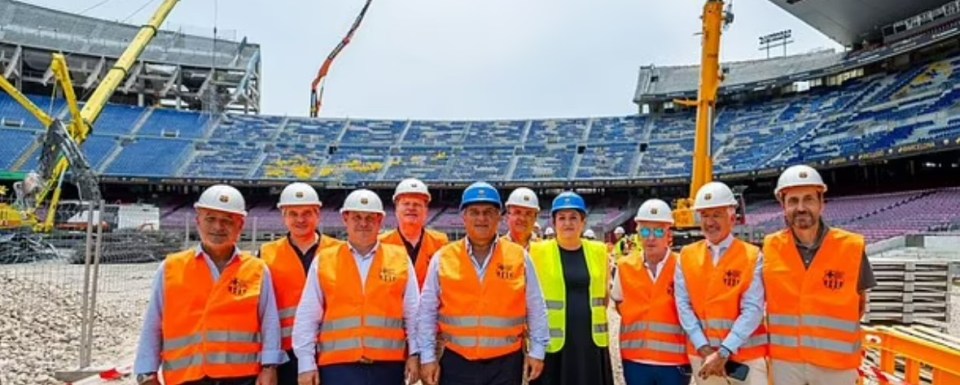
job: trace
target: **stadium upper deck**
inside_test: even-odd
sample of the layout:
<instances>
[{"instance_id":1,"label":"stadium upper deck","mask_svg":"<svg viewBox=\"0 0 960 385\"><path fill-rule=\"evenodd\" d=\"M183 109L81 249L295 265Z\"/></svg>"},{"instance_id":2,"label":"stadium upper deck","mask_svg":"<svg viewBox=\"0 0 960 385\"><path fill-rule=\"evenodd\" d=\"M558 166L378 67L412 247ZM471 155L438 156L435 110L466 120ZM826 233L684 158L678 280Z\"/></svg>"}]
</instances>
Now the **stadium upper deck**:
<instances>
[{"instance_id":1,"label":"stadium upper deck","mask_svg":"<svg viewBox=\"0 0 960 385\"><path fill-rule=\"evenodd\" d=\"M143 106L159 105L194 110L259 112L260 46L244 39L234 41L220 37L216 39L187 34L177 31L161 30L148 46L113 100ZM49 94L49 68L51 52L66 52L74 83L84 89L93 89L136 34L138 26L77 15L11 0L0 0L0 74L30 93ZM211 93L220 96L212 99Z\"/></svg>"}]
</instances>

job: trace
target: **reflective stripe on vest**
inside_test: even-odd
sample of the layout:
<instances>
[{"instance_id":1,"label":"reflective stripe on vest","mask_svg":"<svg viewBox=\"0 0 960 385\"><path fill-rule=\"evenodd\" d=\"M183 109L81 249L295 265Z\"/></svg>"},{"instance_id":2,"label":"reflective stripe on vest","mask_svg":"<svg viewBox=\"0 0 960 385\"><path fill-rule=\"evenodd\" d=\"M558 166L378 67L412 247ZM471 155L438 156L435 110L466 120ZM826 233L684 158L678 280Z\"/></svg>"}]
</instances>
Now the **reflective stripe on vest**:
<instances>
[{"instance_id":1,"label":"reflective stripe on vest","mask_svg":"<svg viewBox=\"0 0 960 385\"><path fill-rule=\"evenodd\" d=\"M526 265L523 247L507 241L495 243L487 264L490 268L481 279L466 249L466 240L461 240L444 246L439 253L438 272L440 291L440 304L437 321L439 334L445 347L471 360L489 359L520 351L522 339L526 324Z\"/></svg>"},{"instance_id":2,"label":"reflective stripe on vest","mask_svg":"<svg viewBox=\"0 0 960 385\"><path fill-rule=\"evenodd\" d=\"M680 262L692 307L703 328L709 344L714 347L719 347L733 328L734 322L740 315L740 302L753 281L760 252L759 248L736 238L714 266L712 254L705 240L685 246L681 251ZM733 361L742 362L767 356L769 339L766 327L762 322L731 358ZM696 356L696 348L688 343L688 353Z\"/></svg>"},{"instance_id":3,"label":"reflective stripe on vest","mask_svg":"<svg viewBox=\"0 0 960 385\"><path fill-rule=\"evenodd\" d=\"M406 335L403 318L404 310L403 299L410 276L410 262L404 247L381 243L374 255L365 283L360 280L360 271L347 243L342 244L322 250L319 255L317 272L324 298L325 310L317 338L319 350L317 361L319 366L368 361L401 361L405 358Z\"/></svg>"},{"instance_id":4,"label":"reflective stripe on vest","mask_svg":"<svg viewBox=\"0 0 960 385\"><path fill-rule=\"evenodd\" d=\"M292 332L295 321L296 310L307 278L300 258L287 236L271 242L267 243L261 246L259 255L270 269L279 315L281 330L281 344L283 350L292 350ZM319 243L316 249L318 253L323 249L342 242L337 239L324 235L319 235Z\"/></svg>"},{"instance_id":5,"label":"reflective stripe on vest","mask_svg":"<svg viewBox=\"0 0 960 385\"><path fill-rule=\"evenodd\" d=\"M561 350L565 342L566 332L566 290L560 258L560 249L555 239L530 244L530 256L534 263L546 303L551 340L547 352L553 353ZM600 242L583 240L582 244L590 279L590 300L592 326L590 332L596 346L608 347L607 312L608 299L607 294L609 278L609 264L605 245Z\"/></svg>"},{"instance_id":6,"label":"reflective stripe on vest","mask_svg":"<svg viewBox=\"0 0 960 385\"><path fill-rule=\"evenodd\" d=\"M848 370L860 367L861 360L860 294L857 286L865 244L862 236L831 227L824 236L819 250L809 266L803 264L796 245L796 241L791 231L786 230L767 236L764 243L764 279L766 291L770 342L770 356L775 359L799 363L805 363L836 370Z\"/></svg>"},{"instance_id":7,"label":"reflective stripe on vest","mask_svg":"<svg viewBox=\"0 0 960 385\"><path fill-rule=\"evenodd\" d=\"M224 267L218 281L214 281L212 273L205 259L193 249L167 256L163 264L164 316L161 321L162 337L161 366L164 383L177 384L207 378L215 379L256 375L260 370L260 353L262 349L260 330L259 303L263 280L267 267L263 261L246 254L238 255Z\"/></svg>"},{"instance_id":8,"label":"reflective stripe on vest","mask_svg":"<svg viewBox=\"0 0 960 385\"><path fill-rule=\"evenodd\" d=\"M663 262L663 268L655 280L651 278L642 252L637 251L617 261L617 269L623 297L619 309L622 319L620 334L621 357L625 360L683 365L690 363L686 352L686 335L680 324L673 291L677 255L669 252Z\"/></svg>"}]
</instances>

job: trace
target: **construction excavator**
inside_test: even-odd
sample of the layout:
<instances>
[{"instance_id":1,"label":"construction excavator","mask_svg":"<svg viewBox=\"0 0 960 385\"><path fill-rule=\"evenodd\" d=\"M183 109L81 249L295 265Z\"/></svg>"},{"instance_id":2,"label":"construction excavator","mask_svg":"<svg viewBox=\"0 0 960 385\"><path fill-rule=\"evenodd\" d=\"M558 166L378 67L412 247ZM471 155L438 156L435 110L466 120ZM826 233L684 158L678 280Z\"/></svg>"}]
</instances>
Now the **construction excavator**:
<instances>
[{"instance_id":1,"label":"construction excavator","mask_svg":"<svg viewBox=\"0 0 960 385\"><path fill-rule=\"evenodd\" d=\"M355 32L359 29L373 0L366 0L364 5L361 9L347 33L335 48L330 52L318 71L318 72L311 84L310 117L314 118L318 116L320 110L322 105L322 99L325 80L334 61L340 53L351 41Z\"/></svg>"},{"instance_id":2,"label":"construction excavator","mask_svg":"<svg viewBox=\"0 0 960 385\"><path fill-rule=\"evenodd\" d=\"M864 330L862 343L864 363L858 371L858 385L869 384L908 384L955 385L960 384L960 339L937 330L919 326L866 326ZM725 5L724 0L706 0L702 16L702 46L700 84L697 100L674 100L674 104L697 108L694 154L689 197L678 199L675 203L674 217L676 229L680 232L695 230L699 225L697 216L692 208L697 191L704 185L713 180L713 171L711 143L719 87L723 80L719 59L721 34L734 20L731 7ZM734 191L739 202L738 217L741 223L745 217L745 207L741 190L735 187Z\"/></svg>"},{"instance_id":3,"label":"construction excavator","mask_svg":"<svg viewBox=\"0 0 960 385\"><path fill-rule=\"evenodd\" d=\"M15 183L16 203L12 205L0 203L0 219L4 219L0 230L30 227L35 233L46 233L54 229L64 181L71 181L76 183L81 200L85 202L99 202L101 198L98 179L81 150L81 146L91 134L93 126L108 101L146 47L158 32L160 27L179 0L164 0L147 23L141 27L137 34L85 103L82 110L79 105L65 55L58 53L53 54L51 69L67 103L70 120L65 122L39 108L4 77L0 77L0 87L35 117L46 130L42 145L38 173L28 174L24 181ZM39 219L37 214L46 208L44 217Z\"/></svg>"}]
</instances>

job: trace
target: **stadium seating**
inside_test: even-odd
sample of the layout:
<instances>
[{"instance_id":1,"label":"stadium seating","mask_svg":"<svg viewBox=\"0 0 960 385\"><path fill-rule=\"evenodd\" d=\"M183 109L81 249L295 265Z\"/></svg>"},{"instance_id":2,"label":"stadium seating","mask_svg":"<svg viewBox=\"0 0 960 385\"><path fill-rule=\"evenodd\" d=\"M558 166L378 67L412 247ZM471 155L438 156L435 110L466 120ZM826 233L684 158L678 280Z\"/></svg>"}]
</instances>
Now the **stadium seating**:
<instances>
[{"instance_id":1,"label":"stadium seating","mask_svg":"<svg viewBox=\"0 0 960 385\"><path fill-rule=\"evenodd\" d=\"M181 176L185 177L198 178L208 177L213 178L226 178L239 179L246 178L254 166L262 151L262 147L254 142L222 141L200 141L195 143L194 156L183 172Z\"/></svg>"},{"instance_id":2,"label":"stadium seating","mask_svg":"<svg viewBox=\"0 0 960 385\"><path fill-rule=\"evenodd\" d=\"M486 146L480 147L460 147L455 154L455 166L447 167L446 172L440 179L450 181L473 181L477 180L494 181L505 180L508 169L514 157L514 146L500 146L494 147Z\"/></svg>"},{"instance_id":3,"label":"stadium seating","mask_svg":"<svg viewBox=\"0 0 960 385\"><path fill-rule=\"evenodd\" d=\"M321 119L295 118L291 117L279 135L278 142L283 143L317 143L326 144L335 141L342 132L346 122L342 120Z\"/></svg>"},{"instance_id":4,"label":"stadium seating","mask_svg":"<svg viewBox=\"0 0 960 385\"><path fill-rule=\"evenodd\" d=\"M28 147L36 140L36 134L28 131L3 129L5 130L0 130L0 141L4 147L14 151L5 150L0 152L0 170L11 170L14 164Z\"/></svg>"},{"instance_id":5,"label":"stadium seating","mask_svg":"<svg viewBox=\"0 0 960 385\"><path fill-rule=\"evenodd\" d=\"M106 105L100 116L95 123L92 131L97 134L122 135L129 134L135 127L135 125L144 113L145 109L140 107L116 105Z\"/></svg>"},{"instance_id":6,"label":"stadium seating","mask_svg":"<svg viewBox=\"0 0 960 385\"><path fill-rule=\"evenodd\" d=\"M448 169L448 165L455 157L452 149L448 147L401 147L390 150L389 166L383 180L394 180L398 181L407 178L412 177L424 180L440 180L443 173Z\"/></svg>"},{"instance_id":7,"label":"stadium seating","mask_svg":"<svg viewBox=\"0 0 960 385\"><path fill-rule=\"evenodd\" d=\"M635 171L633 167L635 159L639 156L637 143L632 142L627 143L596 145L587 146L577 169L576 177L584 179L601 179L620 178L632 176Z\"/></svg>"},{"instance_id":8,"label":"stadium seating","mask_svg":"<svg viewBox=\"0 0 960 385\"><path fill-rule=\"evenodd\" d=\"M467 126L470 122L430 121L412 121L403 140L404 144L411 145L445 145L451 143L458 143L462 142Z\"/></svg>"},{"instance_id":9,"label":"stadium seating","mask_svg":"<svg viewBox=\"0 0 960 385\"><path fill-rule=\"evenodd\" d=\"M576 148L570 145L556 144L551 145L526 145L520 148L520 152L517 153L515 170L512 176L512 180L560 180L567 179L571 168Z\"/></svg>"},{"instance_id":10,"label":"stadium seating","mask_svg":"<svg viewBox=\"0 0 960 385\"><path fill-rule=\"evenodd\" d=\"M512 145L521 142L528 123L528 121L472 121L469 125L464 142L470 144Z\"/></svg>"},{"instance_id":11,"label":"stadium seating","mask_svg":"<svg viewBox=\"0 0 960 385\"><path fill-rule=\"evenodd\" d=\"M250 141L270 141L279 130L284 118L279 116L228 114L223 116L217 125L214 129L212 137L225 140Z\"/></svg>"},{"instance_id":12,"label":"stadium seating","mask_svg":"<svg viewBox=\"0 0 960 385\"><path fill-rule=\"evenodd\" d=\"M382 172L386 165L387 155L385 151L379 147L351 146L341 146L330 157L328 161L320 170L317 179L339 181L353 183L364 180L374 180Z\"/></svg>"},{"instance_id":13,"label":"stadium seating","mask_svg":"<svg viewBox=\"0 0 960 385\"><path fill-rule=\"evenodd\" d=\"M645 126L647 122L647 117L643 116L626 116L624 117L607 117L597 118L592 121L591 130L590 141L602 143L627 141L638 142L646 138L643 138Z\"/></svg>"},{"instance_id":14,"label":"stadium seating","mask_svg":"<svg viewBox=\"0 0 960 385\"><path fill-rule=\"evenodd\" d=\"M587 127L588 119L557 119L553 120L533 120L530 131L526 141L528 143L545 143L554 144L578 142L583 140Z\"/></svg>"},{"instance_id":15,"label":"stadium seating","mask_svg":"<svg viewBox=\"0 0 960 385\"><path fill-rule=\"evenodd\" d=\"M182 138L199 138L203 136L205 132L209 118L209 114L155 108L152 112L148 119L140 129L139 134L146 136L158 136Z\"/></svg>"},{"instance_id":16,"label":"stadium seating","mask_svg":"<svg viewBox=\"0 0 960 385\"><path fill-rule=\"evenodd\" d=\"M266 143L264 149L265 158L254 174L254 178L275 179L308 179L315 175L318 168L327 158L327 146L314 143L304 143L280 141L276 143Z\"/></svg>"},{"instance_id":17,"label":"stadium seating","mask_svg":"<svg viewBox=\"0 0 960 385\"><path fill-rule=\"evenodd\" d=\"M343 136L342 143L365 144L395 144L408 123L404 121L374 120L350 120Z\"/></svg>"},{"instance_id":18,"label":"stadium seating","mask_svg":"<svg viewBox=\"0 0 960 385\"><path fill-rule=\"evenodd\" d=\"M141 137L124 144L121 152L109 165L104 173L108 175L167 177L174 175L188 153L193 142L186 140Z\"/></svg>"}]
</instances>

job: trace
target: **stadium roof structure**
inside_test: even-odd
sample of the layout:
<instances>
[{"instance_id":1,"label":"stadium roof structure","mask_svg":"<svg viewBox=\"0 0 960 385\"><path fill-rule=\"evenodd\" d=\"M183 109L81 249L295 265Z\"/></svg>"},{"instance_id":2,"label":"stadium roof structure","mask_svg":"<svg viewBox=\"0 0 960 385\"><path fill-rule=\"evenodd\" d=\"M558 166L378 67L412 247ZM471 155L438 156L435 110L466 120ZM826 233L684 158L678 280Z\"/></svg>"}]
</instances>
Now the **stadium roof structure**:
<instances>
[{"instance_id":1,"label":"stadium roof structure","mask_svg":"<svg viewBox=\"0 0 960 385\"><path fill-rule=\"evenodd\" d=\"M946 0L769 0L773 3L842 45L849 47L866 40L877 40L881 33L882 27L944 4Z\"/></svg>"},{"instance_id":2,"label":"stadium roof structure","mask_svg":"<svg viewBox=\"0 0 960 385\"><path fill-rule=\"evenodd\" d=\"M140 104L160 104L172 107L193 109L226 110L252 112L259 112L260 47L244 38L236 41L219 37L215 39L177 31L161 30L145 49L127 78L118 89L118 94L141 95L146 101ZM138 31L139 26L79 15L11 0L0 0L0 75L23 87L44 88L49 85L50 52L62 52L68 55L68 62L77 85L84 89L93 89L129 44Z\"/></svg>"}]
</instances>

